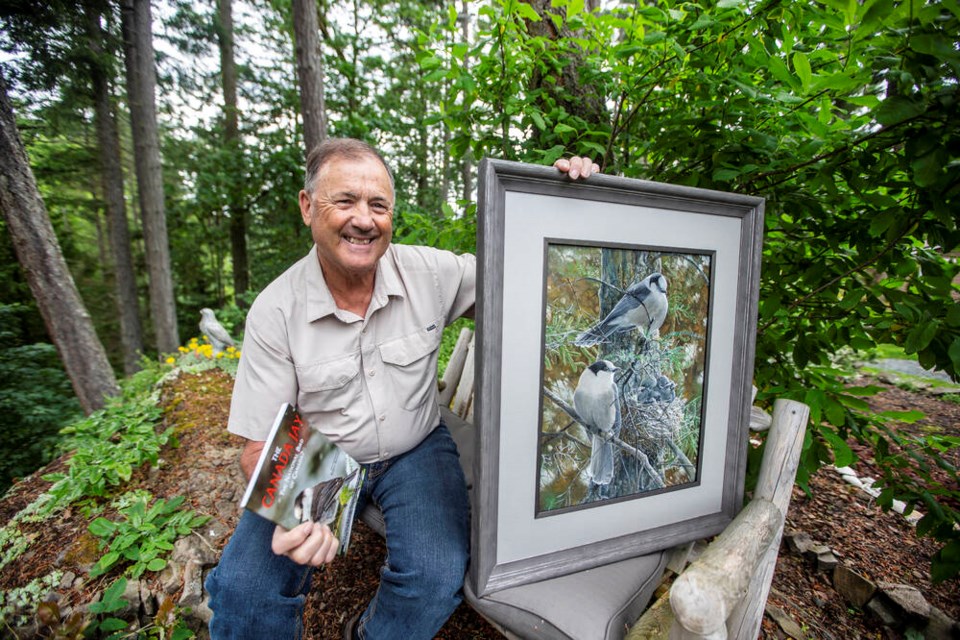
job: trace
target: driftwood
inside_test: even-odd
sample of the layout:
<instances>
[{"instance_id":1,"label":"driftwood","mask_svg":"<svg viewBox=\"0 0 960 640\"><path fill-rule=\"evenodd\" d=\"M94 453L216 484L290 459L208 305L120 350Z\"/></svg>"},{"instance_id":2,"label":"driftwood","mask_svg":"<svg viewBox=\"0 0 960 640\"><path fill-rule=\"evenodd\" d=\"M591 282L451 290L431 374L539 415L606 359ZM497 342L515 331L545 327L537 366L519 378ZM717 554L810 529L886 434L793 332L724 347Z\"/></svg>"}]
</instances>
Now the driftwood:
<instances>
[{"instance_id":1,"label":"driftwood","mask_svg":"<svg viewBox=\"0 0 960 640\"><path fill-rule=\"evenodd\" d=\"M680 574L669 591L631 630L627 640L666 638L664 616L672 617L669 635L670 640L723 639L753 640L757 637L775 566L781 536L799 460L809 408L798 402L778 399L775 404L757 486L753 499L723 533L714 540L703 554ZM666 615L665 607L668 600L673 616ZM646 621L647 615L655 615L655 621Z\"/></svg>"}]
</instances>

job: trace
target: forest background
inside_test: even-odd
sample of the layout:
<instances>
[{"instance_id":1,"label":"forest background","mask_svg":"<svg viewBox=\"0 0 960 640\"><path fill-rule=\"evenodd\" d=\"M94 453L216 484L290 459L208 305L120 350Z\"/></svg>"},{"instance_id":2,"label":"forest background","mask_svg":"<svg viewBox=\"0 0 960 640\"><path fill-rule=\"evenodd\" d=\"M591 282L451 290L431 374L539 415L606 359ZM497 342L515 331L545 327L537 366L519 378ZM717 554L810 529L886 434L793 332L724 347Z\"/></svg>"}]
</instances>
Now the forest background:
<instances>
[{"instance_id":1,"label":"forest background","mask_svg":"<svg viewBox=\"0 0 960 640\"><path fill-rule=\"evenodd\" d=\"M113 375L130 375L147 359L157 362L197 335L198 309L210 306L238 337L245 310L260 289L310 248L297 206L305 148L325 135L364 137L383 150L396 175L395 240L463 252L475 249L475 165L484 156L548 164L567 154L591 155L611 174L762 196L767 200L755 381L761 404L779 396L806 401L812 410L798 482L824 463L849 464L851 436L869 444L884 471L882 505L897 497L926 511L917 531L941 542L932 573L940 580L960 572L958 472L941 458L960 441L937 433L900 443L885 421L918 417L911 414L872 415L863 397L877 389L849 386L847 366L853 356L889 344L958 379L960 368L957 196L960 185L960 5L956 0L680 1L491 0L487 2L242 0L168 1L146 2L17 2L0 6L0 71L45 209L34 215L48 218ZM16 254L10 208L5 206L0 243L0 489L49 460L57 449L59 427L103 403L78 402L62 364L72 345L49 334ZM929 461L946 469L953 482L935 482ZM156 104L155 129L141 113L146 103ZM156 91L144 78L156 73Z\"/></svg>"}]
</instances>

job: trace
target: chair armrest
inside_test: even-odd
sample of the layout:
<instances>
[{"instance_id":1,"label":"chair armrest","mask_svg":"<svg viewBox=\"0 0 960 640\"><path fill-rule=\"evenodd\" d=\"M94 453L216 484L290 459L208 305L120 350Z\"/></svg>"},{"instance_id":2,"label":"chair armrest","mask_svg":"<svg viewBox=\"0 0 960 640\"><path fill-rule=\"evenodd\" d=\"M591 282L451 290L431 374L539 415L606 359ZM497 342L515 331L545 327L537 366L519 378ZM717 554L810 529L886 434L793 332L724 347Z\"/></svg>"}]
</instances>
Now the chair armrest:
<instances>
[{"instance_id":1,"label":"chair armrest","mask_svg":"<svg viewBox=\"0 0 960 640\"><path fill-rule=\"evenodd\" d=\"M777 539L785 518L778 508L768 500L758 498L750 502L731 523L675 581L670 589L670 602L677 622L685 633L683 638L709 638L718 640L726 637L726 621L730 613L747 592L756 570L770 546Z\"/></svg>"}]
</instances>

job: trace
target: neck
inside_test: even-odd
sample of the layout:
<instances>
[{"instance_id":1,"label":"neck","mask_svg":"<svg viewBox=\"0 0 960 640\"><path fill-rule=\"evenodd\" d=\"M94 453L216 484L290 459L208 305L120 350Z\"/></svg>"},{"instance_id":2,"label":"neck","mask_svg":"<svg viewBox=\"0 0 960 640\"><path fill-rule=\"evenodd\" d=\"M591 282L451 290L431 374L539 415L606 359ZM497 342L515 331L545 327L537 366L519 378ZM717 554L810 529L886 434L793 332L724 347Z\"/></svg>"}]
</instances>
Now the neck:
<instances>
[{"instance_id":1,"label":"neck","mask_svg":"<svg viewBox=\"0 0 960 640\"><path fill-rule=\"evenodd\" d=\"M349 311L361 317L365 317L374 289L376 277L376 269L367 272L357 273L345 273L329 267L320 259L320 264L324 279L337 307L343 310Z\"/></svg>"}]
</instances>

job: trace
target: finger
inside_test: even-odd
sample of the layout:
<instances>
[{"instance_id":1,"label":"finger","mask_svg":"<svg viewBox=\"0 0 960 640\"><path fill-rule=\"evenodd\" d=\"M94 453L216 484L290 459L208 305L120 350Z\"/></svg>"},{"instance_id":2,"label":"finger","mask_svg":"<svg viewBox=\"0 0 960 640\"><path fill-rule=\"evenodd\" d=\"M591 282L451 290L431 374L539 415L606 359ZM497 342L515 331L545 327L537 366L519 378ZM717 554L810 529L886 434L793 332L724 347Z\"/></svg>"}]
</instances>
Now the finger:
<instances>
[{"instance_id":1,"label":"finger","mask_svg":"<svg viewBox=\"0 0 960 640\"><path fill-rule=\"evenodd\" d=\"M593 172L594 164L591 158L582 157L581 160L581 177L585 179L590 177Z\"/></svg>"},{"instance_id":2,"label":"finger","mask_svg":"<svg viewBox=\"0 0 960 640\"><path fill-rule=\"evenodd\" d=\"M333 534L328 527L324 526L325 532L322 534L323 538L323 542L320 547L315 553L310 563L314 566L319 566L330 563L335 559L340 546L340 542Z\"/></svg>"},{"instance_id":3,"label":"finger","mask_svg":"<svg viewBox=\"0 0 960 640\"><path fill-rule=\"evenodd\" d=\"M568 159L564 158L556 160L553 166L562 172L568 172L570 167L570 163Z\"/></svg>"},{"instance_id":4,"label":"finger","mask_svg":"<svg viewBox=\"0 0 960 640\"><path fill-rule=\"evenodd\" d=\"M324 544L328 536L322 525L310 522L311 527L310 533L302 543L298 546L289 550L285 555L296 563L303 565L313 565L313 561L314 557Z\"/></svg>"},{"instance_id":5,"label":"finger","mask_svg":"<svg viewBox=\"0 0 960 640\"><path fill-rule=\"evenodd\" d=\"M575 180L579 178L581 174L583 169L583 165L582 158L576 156L569 159L569 168L568 175L571 180Z\"/></svg>"},{"instance_id":6,"label":"finger","mask_svg":"<svg viewBox=\"0 0 960 640\"><path fill-rule=\"evenodd\" d=\"M312 530L312 522L305 522L290 530L288 530L280 526L276 527L273 535L271 547L274 553L278 555L284 555L293 549L301 545L307 538Z\"/></svg>"}]
</instances>

